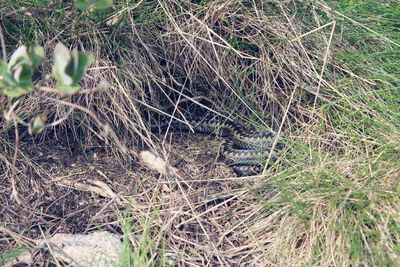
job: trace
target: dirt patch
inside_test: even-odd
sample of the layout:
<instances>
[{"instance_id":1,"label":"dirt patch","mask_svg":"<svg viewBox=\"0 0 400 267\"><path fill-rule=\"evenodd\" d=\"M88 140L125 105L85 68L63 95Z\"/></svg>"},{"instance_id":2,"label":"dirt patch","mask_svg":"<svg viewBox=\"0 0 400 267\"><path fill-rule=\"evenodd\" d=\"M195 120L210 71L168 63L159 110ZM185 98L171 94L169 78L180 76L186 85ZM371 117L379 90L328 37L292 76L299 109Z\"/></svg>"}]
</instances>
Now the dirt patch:
<instances>
[{"instance_id":1,"label":"dirt patch","mask_svg":"<svg viewBox=\"0 0 400 267\"><path fill-rule=\"evenodd\" d=\"M168 258L176 262L190 262L202 265L211 263L228 264L247 262L257 254L245 253L238 248L245 247L252 237L236 232L230 232L229 229L235 226L247 212L242 208L244 191L250 180L236 178L232 170L218 157L221 140L200 135L176 135L170 138L163 146L168 162L179 171L177 177L168 177L154 172L134 161L128 163L119 159L106 147L96 146L80 148L78 144L72 144L64 138L46 138L43 143L28 138L21 143L21 152L29 159L31 168L18 175L17 189L23 203L19 204L10 199L11 190L8 179L0 183L1 196L0 220L8 231L0 241L0 252L22 244L27 244L34 247L34 240L60 233L88 233L98 228L122 235L121 220L125 213L131 220L134 232L138 235L148 223L153 240L164 239ZM122 205L112 198L96 193L97 191L83 189L76 185L93 185L94 180L107 185L115 194L131 201L131 205ZM242 209L243 214L238 213Z\"/></svg>"}]
</instances>

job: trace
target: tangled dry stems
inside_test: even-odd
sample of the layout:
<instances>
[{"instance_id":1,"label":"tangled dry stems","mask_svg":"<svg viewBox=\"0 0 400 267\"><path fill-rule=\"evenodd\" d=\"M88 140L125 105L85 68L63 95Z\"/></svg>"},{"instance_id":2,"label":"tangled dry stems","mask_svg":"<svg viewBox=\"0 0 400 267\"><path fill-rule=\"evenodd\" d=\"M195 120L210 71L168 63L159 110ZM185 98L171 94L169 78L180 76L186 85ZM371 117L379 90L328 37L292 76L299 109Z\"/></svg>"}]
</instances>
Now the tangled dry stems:
<instances>
[{"instance_id":1,"label":"tangled dry stems","mask_svg":"<svg viewBox=\"0 0 400 267\"><path fill-rule=\"evenodd\" d=\"M1 177L1 221L7 222L7 232L2 230L1 251L17 245L32 245L32 239L58 232L84 232L99 228L120 232L122 219L115 214L124 209L112 200L69 186L63 187L62 180L66 177L76 183L98 180L110 185L114 192L133 199L134 204L128 208L133 227L130 239L134 248L140 246L137 236L146 226L151 230L153 257L160 257L161 240L166 241L164 257L195 266L215 265L230 266L300 265L304 263L320 265L348 265L354 261L348 251L351 241L352 230L340 228L349 220L356 220L357 197L353 194L365 187L383 189L370 193L390 192L387 202L368 206L370 211L382 214L374 222L380 225L383 258L397 259L394 247L400 236L393 237L390 220L400 215L399 206L393 200L394 177L400 173L399 166L385 162L389 166L371 184L364 181L357 172L363 172L365 150L383 142L396 143L393 133L381 134L382 139L369 140L356 132L352 137L343 129L333 124L328 111L341 112L350 108L382 121L381 114L368 106L368 99L354 97L372 90L374 83L335 63L335 54L348 44L331 34L336 16L324 9L321 3L316 4L312 18L297 18L292 7L280 1L269 1L267 5L224 0L211 2L200 8L194 4L165 1L151 1L136 9L128 9L125 26L114 34L96 26L68 40L96 53L98 61L89 71L84 82L84 88L95 88L102 79L112 84L108 91L62 98L62 100L81 105L92 112L96 118L75 109L69 118L56 127L49 129L33 142L32 138L22 138L16 166L12 165L13 139L1 138L2 154L0 160L4 173ZM181 103L201 104L208 100L208 111L232 117L245 119L258 127L265 127L281 135L298 155L286 152L263 177L238 178L217 160L218 142L200 137L183 137L153 136L146 127L147 111L164 112L183 121ZM37 107L48 111L49 120L56 120L65 116L71 107L56 100L59 96L37 91L25 98L15 113L24 120L37 113ZM135 156L141 148L151 148L181 171L176 177L158 175L139 165ZM10 200L10 176L14 170L17 174L17 189L22 201L20 205ZM160 21L134 21L140 12L148 12ZM351 77L359 91L340 84L339 79ZM53 40L59 32L43 32L42 40ZM54 82L44 77L37 82L42 86L53 87ZM101 126L108 125L117 135L109 137ZM362 236L368 253L372 251L368 237ZM0 129L1 136L6 136L12 126L5 126ZM332 204L334 198L340 200L338 205ZM362 148L356 141L362 137ZM331 187L329 178L337 184ZM359 263L364 260L358 257L355 262ZM44 45L50 48L53 41Z\"/></svg>"}]
</instances>

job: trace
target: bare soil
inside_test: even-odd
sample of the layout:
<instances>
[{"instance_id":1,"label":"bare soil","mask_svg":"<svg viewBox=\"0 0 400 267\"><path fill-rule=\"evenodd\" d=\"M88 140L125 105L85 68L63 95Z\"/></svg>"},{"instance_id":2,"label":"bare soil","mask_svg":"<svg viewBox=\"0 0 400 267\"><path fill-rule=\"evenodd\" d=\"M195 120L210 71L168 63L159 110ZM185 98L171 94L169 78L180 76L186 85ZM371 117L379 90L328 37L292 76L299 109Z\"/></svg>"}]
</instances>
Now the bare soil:
<instances>
[{"instance_id":1,"label":"bare soil","mask_svg":"<svg viewBox=\"0 0 400 267\"><path fill-rule=\"evenodd\" d=\"M22 203L18 203L11 199L11 185L7 179L0 182L1 199L0 220L6 226L7 234L0 241L0 251L5 251L17 245L27 245L35 249L35 240L51 236L57 233L87 233L94 230L102 229L119 234L123 233L120 222L123 216L128 216L131 220L136 237L132 237L132 242L137 241L143 228L148 226L156 247L161 238L165 240L167 258L181 263L189 261L200 265L213 263L235 265L251 260L257 254L245 252L246 243L251 242L250 237L235 231L235 237L227 230L239 221L242 198L234 196L248 185L249 181L235 178L234 172L219 159L218 151L221 140L201 135L183 135L175 134L164 146L170 165L178 169L179 177L174 178L161 175L141 165L135 160L129 162L121 160L106 146L87 146L83 148L69 139L57 136L47 137L43 141L26 138L20 142L20 150L31 167L17 175L17 190ZM99 181L105 184L119 196L131 201L132 205L124 205L96 190ZM43 260L43 254L37 253L36 260Z\"/></svg>"}]
</instances>

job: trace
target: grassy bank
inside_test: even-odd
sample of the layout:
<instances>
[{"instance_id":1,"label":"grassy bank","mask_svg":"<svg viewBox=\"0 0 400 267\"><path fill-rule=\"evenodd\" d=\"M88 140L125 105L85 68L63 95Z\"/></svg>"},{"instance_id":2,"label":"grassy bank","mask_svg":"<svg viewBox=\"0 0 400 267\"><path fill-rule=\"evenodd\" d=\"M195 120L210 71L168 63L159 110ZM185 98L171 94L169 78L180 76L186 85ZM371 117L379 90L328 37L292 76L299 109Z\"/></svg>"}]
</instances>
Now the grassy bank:
<instances>
[{"instance_id":1,"label":"grassy bank","mask_svg":"<svg viewBox=\"0 0 400 267\"><path fill-rule=\"evenodd\" d=\"M29 157L23 146L33 142L40 147L41 140L58 139L69 148L69 153L87 155L96 147L102 146L101 154L116 165L135 186L126 189L137 205L132 205L122 219L118 208L112 208L110 224L90 219L84 227L68 228L67 232L82 232L111 225L115 231L126 234L125 244L131 245L135 253L126 253L125 262L179 262L183 264L233 266L243 264L254 266L276 265L395 266L400 259L400 137L400 41L399 26L400 8L396 1L386 1L382 4L373 1L305 2L299 3L273 1L139 1L134 3L118 1L109 10L84 13L58 1L23 1L15 0L0 7L3 35L8 56L20 44L41 44L50 51L59 40L72 47L93 51L97 60L88 72L83 83L84 88L95 88L102 79L112 84L108 91L62 98L37 91L24 97L15 115L27 120L42 109L51 121L64 117L71 108L66 102L86 107L96 118L85 112L74 110L64 122L47 130L38 139L23 142L15 160L15 136L13 124L4 122L0 128L0 169L4 170L1 185L3 195L0 200L4 207L9 206L12 180L16 177L16 187L24 203L3 211L2 222L19 222L12 214L44 200L30 197L28 193L33 184L45 191L45 185L59 186L34 158ZM234 178L211 159L200 165L196 157L206 148L212 150L219 146L209 140L197 139L189 146L182 140L161 142L146 129L147 113L165 112L180 119L181 103L193 106L205 105L207 112L222 114L258 128L273 131L283 148L277 161L271 162L262 176L242 179ZM185 171L174 178L152 173L138 166L137 155L142 148L151 148ZM54 81L45 76L51 72L48 59L35 75L35 81L42 86L54 87ZM8 232L2 232L0 250L9 250L24 243ZM32 224L11 228L13 233L32 239L40 237ZM113 137L104 135L97 121L110 127L117 134ZM43 228L47 235L54 234L60 222L56 221ZM98 215L88 212L85 217L98 219ZM96 204L96 212L104 211L102 205ZM5 99L2 103L3 113L7 108Z\"/></svg>"}]
</instances>

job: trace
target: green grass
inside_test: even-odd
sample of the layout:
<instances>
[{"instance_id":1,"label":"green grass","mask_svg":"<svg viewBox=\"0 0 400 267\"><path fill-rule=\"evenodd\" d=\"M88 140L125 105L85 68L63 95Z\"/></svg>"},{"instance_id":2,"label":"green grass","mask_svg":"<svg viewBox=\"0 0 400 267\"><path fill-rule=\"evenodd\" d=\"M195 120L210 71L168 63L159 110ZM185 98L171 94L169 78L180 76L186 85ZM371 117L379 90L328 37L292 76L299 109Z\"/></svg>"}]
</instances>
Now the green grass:
<instances>
[{"instance_id":1,"label":"green grass","mask_svg":"<svg viewBox=\"0 0 400 267\"><path fill-rule=\"evenodd\" d=\"M144 227L141 229L135 230L135 228L132 224L132 217L127 217L122 220L121 225L124 233L123 240L123 251L119 262L117 266L130 266L134 267L147 266L157 266L156 263L157 254L154 251L154 237L151 236L149 222L145 223ZM161 249L162 252L158 259L160 262L165 261L163 253L164 249ZM132 239L135 240L135 244L132 244Z\"/></svg>"},{"instance_id":2,"label":"green grass","mask_svg":"<svg viewBox=\"0 0 400 267\"><path fill-rule=\"evenodd\" d=\"M118 2L115 9L86 15L78 11L66 19L67 27L59 23L64 13L56 9L50 19L19 13L12 19L2 21L9 32L6 36L7 44L12 48L20 40L26 44L37 44L55 36L68 39L69 43L80 42L98 48L100 57L107 58L117 67L120 81L136 99L156 88L155 83L164 80L172 83L168 74L173 73L181 82L188 78L201 88L193 87L193 96L205 94L214 100L226 114L232 114L250 125L265 129L258 117L276 130L282 123L283 129L281 140L286 149L267 177L253 187L244 185L239 189L250 191L253 202L244 204L237 210L226 210L241 219L230 221L228 227L243 226L232 233L232 242L236 242L233 236L251 232L257 240L253 245L258 256L270 260L277 265L396 266L400 257L400 137L400 34L399 29L400 5L395 1L326 1L333 10L327 10L324 3L313 1L282 4L275 2L260 6L249 2L227 5L217 12L208 12L214 1L185 1L181 6L162 1L149 1L130 11L132 20L125 14L119 23L110 27L105 26L105 18L124 7L134 7L136 3ZM158 220L146 213L139 218L124 217L120 226L124 233L124 251L120 266L146 266L167 265L166 251L174 240L165 233L160 233L149 225ZM304 72L310 67L298 44L290 41L292 37L285 15L293 19L297 36L335 20L336 26L325 71L323 77L330 85L322 84L314 110L317 79L310 82ZM327 27L301 39L302 44L312 57L311 61L317 72L321 71L331 28ZM205 25L220 35L231 47L202 50L204 43L190 39L187 44L178 35L208 37L197 24L188 22L190 11L204 21ZM268 34L255 35L258 20L250 20L242 25L243 20L255 17L254 8L270 18L259 24L268 29ZM228 89L214 86L216 78L213 66L243 101L247 107ZM236 56L234 49L258 57L268 57L267 66ZM43 8L47 1L15 1L11 7ZM277 83L285 81L291 87L284 91L265 81L267 74L274 78L278 74ZM284 113L293 84L297 85L297 91L286 117ZM270 103L259 103L256 97L267 93L259 89L262 84L266 87ZM286 29L290 35L275 35L271 21ZM176 31L160 2L172 13L181 33ZM210 61L211 68L196 53L190 54L190 44L200 49L200 54ZM263 208L258 218L242 214L247 210L256 210L259 206ZM187 259L203 249L204 243L197 248L187 248ZM98 39L91 37L75 37L91 28ZM162 214L163 210L154 210L154 204L150 203L150 213ZM271 243L260 245L256 243L265 236ZM127 62L140 71L127 72ZM154 58L165 56L167 63L158 63ZM109 35L98 34L102 27L109 29ZM104 99L103 105L111 109L110 99ZM165 242L154 244L161 234ZM157 202L161 208L164 204L169 215L169 205ZM306 91L303 83L314 89ZM287 58L291 59L296 66L291 66ZM123 136L125 131L116 123ZM217 229L224 229L226 225L218 225ZM113 122L114 116L104 112L110 118ZM135 29L131 35L131 21ZM126 132L137 130L129 127ZM135 84L134 90L127 85ZM262 52L271 47L271 52ZM132 109L126 113L132 116Z\"/></svg>"},{"instance_id":3,"label":"green grass","mask_svg":"<svg viewBox=\"0 0 400 267\"><path fill-rule=\"evenodd\" d=\"M10 264L14 259L19 257L25 254L26 256L26 254L30 255L29 251L26 248L22 247L17 247L0 253L0 264L3 265Z\"/></svg>"},{"instance_id":4,"label":"green grass","mask_svg":"<svg viewBox=\"0 0 400 267\"><path fill-rule=\"evenodd\" d=\"M400 200L399 187L394 176L399 171L400 159L397 154L384 150L387 153L376 155L359 154L355 157L333 156L327 153L316 152L310 155L305 149L298 146L293 146L297 153L291 161L291 166L283 166L279 173L268 185L277 189L282 196L277 204L279 208L288 204L291 214L301 220L306 228L317 223L325 226L327 232L333 232L343 236L350 248L349 252L342 248L344 254L348 253L353 263L372 264L381 266L395 264L394 258L389 257L387 248L380 244L387 244L397 246L399 235L399 228L388 226L386 222L398 222L398 204ZM317 256L327 252L329 244L322 242L315 248L319 251L309 263L312 265L321 263ZM325 207L324 212L314 214L321 205ZM270 207L274 207L274 203L269 203ZM386 239L392 235L392 240Z\"/></svg>"},{"instance_id":5,"label":"green grass","mask_svg":"<svg viewBox=\"0 0 400 267\"><path fill-rule=\"evenodd\" d=\"M398 30L400 26L398 18L400 15L400 7L396 1L385 1L385 3L378 3L375 1L364 1L360 2L348 1L340 1L337 6L338 11L362 24L372 30L379 34L375 34L365 29L358 27L351 31L344 31L343 35L348 41L352 45L358 50L354 51L345 51L339 56L338 61L342 64L349 67L357 74L361 74L365 77L395 86L399 86L400 75L398 71L399 67L400 47L400 34ZM343 21L344 26L351 24L351 21ZM385 38L389 39L392 42L388 42Z\"/></svg>"},{"instance_id":6,"label":"green grass","mask_svg":"<svg viewBox=\"0 0 400 267\"><path fill-rule=\"evenodd\" d=\"M396 266L399 258L400 224L399 218L400 188L398 181L400 170L400 90L399 86L400 52L400 36L399 29L400 6L394 2L378 3L374 1L364 1L360 4L355 1L341 1L336 5L336 10L379 33L379 35L355 25L346 19L339 19L337 25L341 30L339 40L345 46L336 52L336 64L343 66L363 79L374 81L375 85L367 86L355 77L347 75L336 75L340 79L335 88L340 94L331 91L332 100L321 104L318 111L320 117L319 126L309 128L312 134L309 145L301 145L306 137L289 139L290 152L286 162L278 166L277 175L266 184L266 188L275 187L281 196L276 204L278 209L287 206L292 216L300 218L307 230L312 225L324 226L324 232L313 246L313 255L305 265L320 265L329 252L332 244L325 238L329 233L341 239L345 246L338 245L336 253L348 256L353 266ZM333 136L329 139L335 144L321 143L328 132ZM274 203L268 203L267 208L274 209Z\"/></svg>"}]
</instances>

